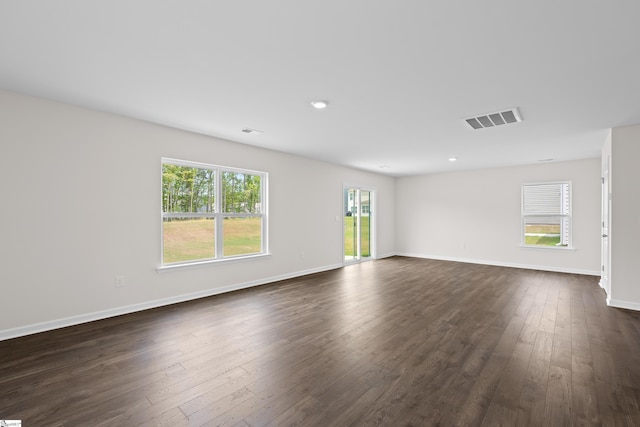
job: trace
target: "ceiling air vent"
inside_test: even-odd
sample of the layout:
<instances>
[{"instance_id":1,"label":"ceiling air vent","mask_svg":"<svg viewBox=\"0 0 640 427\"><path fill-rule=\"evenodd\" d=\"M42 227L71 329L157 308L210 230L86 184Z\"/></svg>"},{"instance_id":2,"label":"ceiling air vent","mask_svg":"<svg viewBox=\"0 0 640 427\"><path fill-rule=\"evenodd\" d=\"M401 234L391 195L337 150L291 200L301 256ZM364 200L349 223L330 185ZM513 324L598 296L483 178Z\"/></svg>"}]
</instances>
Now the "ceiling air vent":
<instances>
[{"instance_id":1,"label":"ceiling air vent","mask_svg":"<svg viewBox=\"0 0 640 427\"><path fill-rule=\"evenodd\" d=\"M475 117L464 119L467 123L470 126L474 129L479 129L503 125L506 124L520 122L522 119L516 107L505 111L487 114Z\"/></svg>"}]
</instances>

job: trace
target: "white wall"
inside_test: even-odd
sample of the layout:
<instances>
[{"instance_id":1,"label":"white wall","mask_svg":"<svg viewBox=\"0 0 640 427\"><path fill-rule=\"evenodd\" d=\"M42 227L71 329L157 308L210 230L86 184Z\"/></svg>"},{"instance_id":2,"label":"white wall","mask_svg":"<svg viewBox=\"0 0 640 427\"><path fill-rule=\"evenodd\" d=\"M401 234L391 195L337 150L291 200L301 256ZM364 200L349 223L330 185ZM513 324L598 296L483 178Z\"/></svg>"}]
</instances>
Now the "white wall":
<instances>
[{"instance_id":1,"label":"white wall","mask_svg":"<svg viewBox=\"0 0 640 427\"><path fill-rule=\"evenodd\" d=\"M377 240L379 257L395 252L395 179L121 117L12 93L0 91L0 179L3 184L0 217L1 302L0 339L235 288L340 266L342 262L342 182L358 183L377 189ZM160 157L168 157L269 172L270 257L209 265L190 269L158 273L160 250ZM126 287L115 288L115 275L125 275Z\"/></svg>"},{"instance_id":2,"label":"white wall","mask_svg":"<svg viewBox=\"0 0 640 427\"><path fill-rule=\"evenodd\" d=\"M437 174L400 178L396 182L397 214L397 247L398 253L412 256L452 260L599 275L600 267L600 159L589 159L579 161L561 162L527 166ZM576 250L521 248L521 185L525 183L572 180L573 226L573 245Z\"/></svg>"},{"instance_id":3,"label":"white wall","mask_svg":"<svg viewBox=\"0 0 640 427\"><path fill-rule=\"evenodd\" d=\"M401 253L407 255L598 274L600 262L600 163L598 159L510 168L439 174L395 179L126 118L8 92L0 91L0 178L3 182L0 227L0 339L85 321L335 267L342 265L342 187L344 182L376 188L378 257ZM270 244L271 257L158 273L160 246L160 157L182 159L269 172ZM550 251L520 248L520 183L554 180L573 180L574 251ZM639 130L618 131L627 143L620 156L635 154L632 142ZM630 285L618 288L620 298L640 301L637 289ZM622 160L620 172L637 176L632 159ZM125 275L127 286L115 288L115 275ZM623 220L638 225L638 216ZM632 276L617 276L622 284Z\"/></svg>"},{"instance_id":4,"label":"white wall","mask_svg":"<svg viewBox=\"0 0 640 427\"><path fill-rule=\"evenodd\" d=\"M638 277L638 265L640 258L640 125L612 128L611 143L603 147L603 157L610 153L610 182L611 198L610 227L609 231L610 259L609 283L610 293L608 300L610 305L618 307L640 310L640 281Z\"/></svg>"}]
</instances>

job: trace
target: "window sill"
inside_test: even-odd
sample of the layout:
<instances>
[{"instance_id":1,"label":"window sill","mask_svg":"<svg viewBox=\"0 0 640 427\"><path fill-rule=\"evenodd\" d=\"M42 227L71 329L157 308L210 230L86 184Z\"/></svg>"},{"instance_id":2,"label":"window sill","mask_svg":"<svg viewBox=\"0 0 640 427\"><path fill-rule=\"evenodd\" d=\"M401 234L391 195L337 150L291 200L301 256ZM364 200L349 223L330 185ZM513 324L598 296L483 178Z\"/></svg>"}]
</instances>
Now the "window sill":
<instances>
[{"instance_id":1,"label":"window sill","mask_svg":"<svg viewBox=\"0 0 640 427\"><path fill-rule=\"evenodd\" d=\"M574 247L558 246L551 246L531 245L527 245L521 244L520 247L525 249L544 250L549 250L556 251L554 250L563 251L574 251L578 250Z\"/></svg>"},{"instance_id":2,"label":"window sill","mask_svg":"<svg viewBox=\"0 0 640 427\"><path fill-rule=\"evenodd\" d=\"M160 266L155 269L159 273L163 273L171 271L189 269L198 268L210 265L252 260L262 258L270 257L271 253L266 253L260 254L232 257L222 259L208 260L180 263Z\"/></svg>"}]
</instances>

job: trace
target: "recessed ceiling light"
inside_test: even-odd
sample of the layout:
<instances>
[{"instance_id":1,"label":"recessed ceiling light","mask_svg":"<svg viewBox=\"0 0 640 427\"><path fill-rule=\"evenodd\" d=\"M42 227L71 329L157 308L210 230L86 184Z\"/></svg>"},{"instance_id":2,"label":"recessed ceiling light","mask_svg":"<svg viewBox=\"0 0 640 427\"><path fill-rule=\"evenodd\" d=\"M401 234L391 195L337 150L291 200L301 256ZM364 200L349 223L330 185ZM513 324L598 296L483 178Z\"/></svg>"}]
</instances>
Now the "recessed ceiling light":
<instances>
[{"instance_id":1,"label":"recessed ceiling light","mask_svg":"<svg viewBox=\"0 0 640 427\"><path fill-rule=\"evenodd\" d=\"M457 158L455 157L451 157L448 159L450 162L454 162L457 161Z\"/></svg>"},{"instance_id":2,"label":"recessed ceiling light","mask_svg":"<svg viewBox=\"0 0 640 427\"><path fill-rule=\"evenodd\" d=\"M387 165L379 165L378 167L381 169L387 169L390 167Z\"/></svg>"},{"instance_id":3,"label":"recessed ceiling light","mask_svg":"<svg viewBox=\"0 0 640 427\"><path fill-rule=\"evenodd\" d=\"M243 128L242 131L243 132L248 134L257 135L261 134L264 132L255 129L247 128Z\"/></svg>"},{"instance_id":4,"label":"recessed ceiling light","mask_svg":"<svg viewBox=\"0 0 640 427\"><path fill-rule=\"evenodd\" d=\"M539 159L538 162L551 162L555 159L551 158L546 158L548 159Z\"/></svg>"},{"instance_id":5,"label":"recessed ceiling light","mask_svg":"<svg viewBox=\"0 0 640 427\"><path fill-rule=\"evenodd\" d=\"M314 100L316 101L312 101L311 104L314 108L319 109L323 109L327 107L328 105L328 101L324 100Z\"/></svg>"}]
</instances>

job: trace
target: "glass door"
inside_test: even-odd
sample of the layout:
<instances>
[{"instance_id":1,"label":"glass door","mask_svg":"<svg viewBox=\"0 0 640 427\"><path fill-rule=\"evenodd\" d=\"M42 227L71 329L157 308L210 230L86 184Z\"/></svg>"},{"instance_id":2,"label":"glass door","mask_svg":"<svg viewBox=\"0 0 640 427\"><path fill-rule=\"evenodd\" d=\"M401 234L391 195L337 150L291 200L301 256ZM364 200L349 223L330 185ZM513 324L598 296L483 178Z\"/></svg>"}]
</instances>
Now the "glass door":
<instances>
[{"instance_id":1,"label":"glass door","mask_svg":"<svg viewBox=\"0 0 640 427\"><path fill-rule=\"evenodd\" d=\"M373 217L372 213L373 191L365 189L353 187L345 187L344 190L344 262L355 262L372 257L373 249Z\"/></svg>"}]
</instances>

